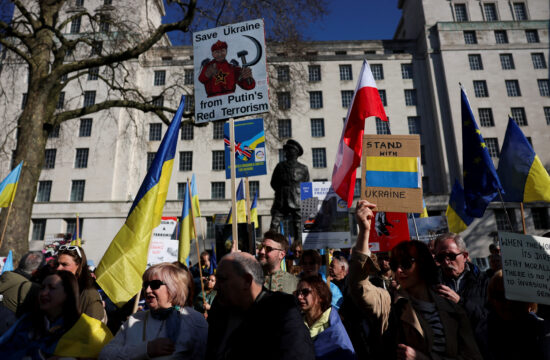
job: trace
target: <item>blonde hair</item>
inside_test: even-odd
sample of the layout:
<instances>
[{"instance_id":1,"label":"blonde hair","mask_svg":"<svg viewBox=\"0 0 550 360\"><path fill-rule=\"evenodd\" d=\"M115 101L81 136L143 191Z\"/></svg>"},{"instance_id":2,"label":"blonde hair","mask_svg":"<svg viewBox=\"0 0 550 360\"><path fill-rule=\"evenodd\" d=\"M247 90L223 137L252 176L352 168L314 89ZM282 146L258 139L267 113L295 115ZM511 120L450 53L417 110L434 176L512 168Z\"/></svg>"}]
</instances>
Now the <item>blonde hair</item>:
<instances>
[{"instance_id":1,"label":"blonde hair","mask_svg":"<svg viewBox=\"0 0 550 360\"><path fill-rule=\"evenodd\" d=\"M184 306L188 295L190 280L188 272L173 264L165 262L165 263L156 264L147 269L143 275L143 281L149 281L155 277L163 281L167 288L171 301L172 305Z\"/></svg>"}]
</instances>

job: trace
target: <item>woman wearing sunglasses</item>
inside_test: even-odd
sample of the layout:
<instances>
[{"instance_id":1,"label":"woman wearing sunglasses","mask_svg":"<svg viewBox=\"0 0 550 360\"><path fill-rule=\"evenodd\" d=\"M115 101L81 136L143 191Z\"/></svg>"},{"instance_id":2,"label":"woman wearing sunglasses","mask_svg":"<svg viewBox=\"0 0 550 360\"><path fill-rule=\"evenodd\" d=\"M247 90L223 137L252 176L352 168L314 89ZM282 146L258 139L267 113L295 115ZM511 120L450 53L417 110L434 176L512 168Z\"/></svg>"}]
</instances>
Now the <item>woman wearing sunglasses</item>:
<instances>
[{"instance_id":1,"label":"woman wearing sunglasses","mask_svg":"<svg viewBox=\"0 0 550 360\"><path fill-rule=\"evenodd\" d=\"M57 270L64 270L73 273L77 279L79 288L80 308L82 312L91 317L98 319L105 323L107 322L107 317L100 294L94 286L94 278L92 277L88 267L86 255L83 249L79 246L67 245L63 245L59 247L57 255Z\"/></svg>"},{"instance_id":2,"label":"woman wearing sunglasses","mask_svg":"<svg viewBox=\"0 0 550 360\"><path fill-rule=\"evenodd\" d=\"M299 281L295 295L303 315L304 321L314 342L314 346L316 359L356 359L355 352L348 335L341 321L337 311L331 305L332 295L330 290L326 283L322 280L321 276L314 275L304 277Z\"/></svg>"},{"instance_id":3,"label":"woman wearing sunglasses","mask_svg":"<svg viewBox=\"0 0 550 360\"><path fill-rule=\"evenodd\" d=\"M176 359L203 359L205 354L208 326L202 314L189 307L185 307L190 279L189 273L171 263L161 263L148 268L143 276L143 295L149 310L138 312L130 316L120 329L113 340L104 348L100 355L100 359L146 359L151 358Z\"/></svg>"},{"instance_id":4,"label":"woman wearing sunglasses","mask_svg":"<svg viewBox=\"0 0 550 360\"><path fill-rule=\"evenodd\" d=\"M456 304L438 295L432 289L437 283L437 267L427 246L419 241L404 241L391 250L390 266L399 285L392 301L388 291L376 287L370 283L368 274L374 267L370 254L368 241L374 205L363 200L358 202L356 216L359 227L358 240L353 252L350 267L350 295L368 316L378 320L373 322L377 328L372 330L377 331L381 334L378 343L383 345L382 351L386 358L408 359L481 359L469 322L463 309Z\"/></svg>"}]
</instances>

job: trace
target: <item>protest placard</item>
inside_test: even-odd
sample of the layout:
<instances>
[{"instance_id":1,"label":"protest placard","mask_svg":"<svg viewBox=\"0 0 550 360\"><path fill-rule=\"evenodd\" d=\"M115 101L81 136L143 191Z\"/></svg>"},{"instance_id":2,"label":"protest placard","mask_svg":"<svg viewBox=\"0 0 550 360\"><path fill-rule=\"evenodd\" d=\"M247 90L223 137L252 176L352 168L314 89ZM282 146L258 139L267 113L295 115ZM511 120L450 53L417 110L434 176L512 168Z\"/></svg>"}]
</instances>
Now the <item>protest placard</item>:
<instances>
[{"instance_id":1,"label":"protest placard","mask_svg":"<svg viewBox=\"0 0 550 360\"><path fill-rule=\"evenodd\" d=\"M550 305L550 238L546 238L535 236L503 232L499 232L499 238L502 256L503 273L505 289L505 297L510 300L515 300Z\"/></svg>"},{"instance_id":2,"label":"protest placard","mask_svg":"<svg viewBox=\"0 0 550 360\"><path fill-rule=\"evenodd\" d=\"M420 139L418 135L370 135L364 135L363 143L361 189L361 198L377 205L376 211L415 213L421 213L423 209L420 158Z\"/></svg>"},{"instance_id":3,"label":"protest placard","mask_svg":"<svg viewBox=\"0 0 550 360\"><path fill-rule=\"evenodd\" d=\"M301 191L302 241L304 249L341 248L347 248L351 247L351 241L349 215L347 203L338 196L331 187L331 182L309 182L305 183L301 183Z\"/></svg>"},{"instance_id":4,"label":"protest placard","mask_svg":"<svg viewBox=\"0 0 550 360\"><path fill-rule=\"evenodd\" d=\"M384 212L375 212L369 236L369 249L373 252L385 252L390 251L394 246L403 241L407 241L410 239L406 213Z\"/></svg>"},{"instance_id":5,"label":"protest placard","mask_svg":"<svg viewBox=\"0 0 550 360\"><path fill-rule=\"evenodd\" d=\"M414 222L411 216L408 219L408 224L410 236L411 240L419 240L427 243L431 240L435 240L436 237L441 234L448 233L449 231L447 222L447 218L444 216L431 216L433 217L418 218L414 218ZM415 222L416 224L416 230L415 227Z\"/></svg>"},{"instance_id":6,"label":"protest placard","mask_svg":"<svg viewBox=\"0 0 550 360\"><path fill-rule=\"evenodd\" d=\"M194 69L195 123L201 123L220 119L235 118L255 114L268 112L269 108L265 36L263 19L259 19L228 25L193 33Z\"/></svg>"},{"instance_id":7,"label":"protest placard","mask_svg":"<svg viewBox=\"0 0 550 360\"><path fill-rule=\"evenodd\" d=\"M160 225L153 229L153 231L150 243L148 255L148 267L162 262L172 262L178 260L178 250L179 242L177 239L177 217L162 217Z\"/></svg>"},{"instance_id":8,"label":"protest placard","mask_svg":"<svg viewBox=\"0 0 550 360\"><path fill-rule=\"evenodd\" d=\"M235 159L236 177L238 178L261 175L267 174L266 163L266 155L265 136L263 122L262 118L238 121L235 122ZM224 123L224 130L225 158L226 179L231 179L231 174L230 155L231 157L230 144L229 123Z\"/></svg>"}]
</instances>

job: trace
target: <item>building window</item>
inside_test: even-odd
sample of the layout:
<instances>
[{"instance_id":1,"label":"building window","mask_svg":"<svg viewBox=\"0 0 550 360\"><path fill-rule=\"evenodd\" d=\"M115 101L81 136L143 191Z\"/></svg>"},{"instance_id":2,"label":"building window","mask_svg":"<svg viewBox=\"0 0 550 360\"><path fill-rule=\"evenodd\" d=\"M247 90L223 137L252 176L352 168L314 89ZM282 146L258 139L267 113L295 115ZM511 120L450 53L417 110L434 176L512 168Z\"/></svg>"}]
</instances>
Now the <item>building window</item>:
<instances>
[{"instance_id":1,"label":"building window","mask_svg":"<svg viewBox=\"0 0 550 360\"><path fill-rule=\"evenodd\" d=\"M193 140L194 136L194 128L192 124L188 123L184 123L182 124L181 133L181 140Z\"/></svg>"},{"instance_id":2,"label":"building window","mask_svg":"<svg viewBox=\"0 0 550 360\"><path fill-rule=\"evenodd\" d=\"M99 67L91 67L93 68L89 68L88 73L88 80L91 81L98 80L99 76Z\"/></svg>"},{"instance_id":3,"label":"building window","mask_svg":"<svg viewBox=\"0 0 550 360\"><path fill-rule=\"evenodd\" d=\"M408 120L408 126L409 134L421 134L421 128L420 117L418 116L411 116L407 118Z\"/></svg>"},{"instance_id":4,"label":"building window","mask_svg":"<svg viewBox=\"0 0 550 360\"><path fill-rule=\"evenodd\" d=\"M389 125L389 121L385 121L377 117L376 120L376 130L377 134L391 134Z\"/></svg>"},{"instance_id":5,"label":"building window","mask_svg":"<svg viewBox=\"0 0 550 360\"><path fill-rule=\"evenodd\" d=\"M212 151L212 170L218 171L225 170L225 153L222 149L221 151L215 150L217 151Z\"/></svg>"},{"instance_id":6,"label":"building window","mask_svg":"<svg viewBox=\"0 0 550 360\"><path fill-rule=\"evenodd\" d=\"M278 134L279 138L288 138L292 137L292 128L291 119L279 119L278 122Z\"/></svg>"},{"instance_id":7,"label":"building window","mask_svg":"<svg viewBox=\"0 0 550 360\"><path fill-rule=\"evenodd\" d=\"M225 182L212 182L211 185L211 198L214 199L225 199Z\"/></svg>"},{"instance_id":8,"label":"building window","mask_svg":"<svg viewBox=\"0 0 550 360\"><path fill-rule=\"evenodd\" d=\"M308 66L309 82L316 82L321 81L321 69L320 65L310 65Z\"/></svg>"},{"instance_id":9,"label":"building window","mask_svg":"<svg viewBox=\"0 0 550 360\"><path fill-rule=\"evenodd\" d=\"M83 7L84 5L84 0L75 0L75 6L78 7Z\"/></svg>"},{"instance_id":10,"label":"building window","mask_svg":"<svg viewBox=\"0 0 550 360\"><path fill-rule=\"evenodd\" d=\"M312 157L313 167L316 168L326 168L326 152L325 148L313 148L312 151Z\"/></svg>"},{"instance_id":11,"label":"building window","mask_svg":"<svg viewBox=\"0 0 550 360\"><path fill-rule=\"evenodd\" d=\"M311 136L314 137L325 137L324 120L323 118L314 118L310 120L311 122Z\"/></svg>"},{"instance_id":12,"label":"building window","mask_svg":"<svg viewBox=\"0 0 550 360\"><path fill-rule=\"evenodd\" d=\"M465 44L477 44L477 39L475 31L464 31L463 34L464 34L464 38Z\"/></svg>"},{"instance_id":13,"label":"building window","mask_svg":"<svg viewBox=\"0 0 550 360\"><path fill-rule=\"evenodd\" d=\"M164 70L156 70L158 71L154 71L154 86L160 86L165 85L166 75L166 71Z\"/></svg>"},{"instance_id":14,"label":"building window","mask_svg":"<svg viewBox=\"0 0 550 360\"><path fill-rule=\"evenodd\" d=\"M58 138L59 136L60 129L60 125L55 125L52 129L48 135L48 138Z\"/></svg>"},{"instance_id":15,"label":"building window","mask_svg":"<svg viewBox=\"0 0 550 360\"><path fill-rule=\"evenodd\" d=\"M61 92L59 96L58 101L56 105L56 109L63 109L64 107L65 96L65 92Z\"/></svg>"},{"instance_id":16,"label":"building window","mask_svg":"<svg viewBox=\"0 0 550 360\"><path fill-rule=\"evenodd\" d=\"M56 154L56 149L46 149L45 152L45 156L44 169L51 169L55 168Z\"/></svg>"},{"instance_id":17,"label":"building window","mask_svg":"<svg viewBox=\"0 0 550 360\"><path fill-rule=\"evenodd\" d=\"M46 223L46 219L32 219L33 228L32 233L32 240L44 240L45 234Z\"/></svg>"},{"instance_id":18,"label":"building window","mask_svg":"<svg viewBox=\"0 0 550 360\"><path fill-rule=\"evenodd\" d=\"M535 229L539 230L546 229L550 228L548 213L548 209L543 207L539 208L531 208L531 212L533 219Z\"/></svg>"},{"instance_id":19,"label":"building window","mask_svg":"<svg viewBox=\"0 0 550 360\"><path fill-rule=\"evenodd\" d=\"M83 106L86 107L87 107L91 106L95 104L96 92L97 91L85 91L84 94Z\"/></svg>"},{"instance_id":20,"label":"building window","mask_svg":"<svg viewBox=\"0 0 550 360\"><path fill-rule=\"evenodd\" d=\"M284 65L282 66L277 66L277 78L279 82L289 82L290 80L290 72L289 67L288 65Z\"/></svg>"},{"instance_id":21,"label":"building window","mask_svg":"<svg viewBox=\"0 0 550 360\"><path fill-rule=\"evenodd\" d=\"M27 103L28 98L28 94L27 93L23 93L22 96L21 109L23 110L25 107Z\"/></svg>"},{"instance_id":22,"label":"building window","mask_svg":"<svg viewBox=\"0 0 550 360\"><path fill-rule=\"evenodd\" d=\"M319 109L323 107L323 103L322 92L320 91L311 91L310 93L309 91L310 99L310 107L313 109Z\"/></svg>"},{"instance_id":23,"label":"building window","mask_svg":"<svg viewBox=\"0 0 550 360\"><path fill-rule=\"evenodd\" d=\"M287 110L291 108L291 101L290 92L278 92L277 95L278 106L280 110Z\"/></svg>"},{"instance_id":24,"label":"building window","mask_svg":"<svg viewBox=\"0 0 550 360\"><path fill-rule=\"evenodd\" d=\"M103 43L102 41L94 41L91 48L91 56L98 55L98 56L101 55L102 51Z\"/></svg>"},{"instance_id":25,"label":"building window","mask_svg":"<svg viewBox=\"0 0 550 360\"><path fill-rule=\"evenodd\" d=\"M354 91L350 90L343 90L342 92L341 90L341 95L342 107L347 108L349 107L353 99L353 97Z\"/></svg>"},{"instance_id":26,"label":"building window","mask_svg":"<svg viewBox=\"0 0 550 360\"><path fill-rule=\"evenodd\" d=\"M178 183L177 186L177 200L184 200L186 191L187 191L187 186L186 188L187 183Z\"/></svg>"},{"instance_id":27,"label":"building window","mask_svg":"<svg viewBox=\"0 0 550 360\"><path fill-rule=\"evenodd\" d=\"M547 79L539 79L537 80L538 84L539 92L541 96L545 96L546 97L550 96L550 91L549 80Z\"/></svg>"},{"instance_id":28,"label":"building window","mask_svg":"<svg viewBox=\"0 0 550 360\"><path fill-rule=\"evenodd\" d=\"M279 162L282 162L286 160L286 157L284 149L278 149L278 156Z\"/></svg>"},{"instance_id":29,"label":"building window","mask_svg":"<svg viewBox=\"0 0 550 360\"><path fill-rule=\"evenodd\" d=\"M548 125L550 125L550 107L544 107L544 113L547 124Z\"/></svg>"},{"instance_id":30,"label":"building window","mask_svg":"<svg viewBox=\"0 0 550 360\"><path fill-rule=\"evenodd\" d=\"M351 80L353 79L352 72L352 65L347 64L345 65L339 65L340 76L340 80L344 81L347 80Z\"/></svg>"},{"instance_id":31,"label":"building window","mask_svg":"<svg viewBox=\"0 0 550 360\"><path fill-rule=\"evenodd\" d=\"M494 122L492 110L491 108L479 108L478 113L479 114L480 126L485 127L492 127L494 126Z\"/></svg>"},{"instance_id":32,"label":"building window","mask_svg":"<svg viewBox=\"0 0 550 360\"><path fill-rule=\"evenodd\" d=\"M51 189L52 185L52 181L39 181L37 194L36 201L39 202L49 202L50 200Z\"/></svg>"},{"instance_id":33,"label":"building window","mask_svg":"<svg viewBox=\"0 0 550 360\"><path fill-rule=\"evenodd\" d=\"M412 64L401 64L401 69L402 79L412 79L413 77L413 69Z\"/></svg>"},{"instance_id":34,"label":"building window","mask_svg":"<svg viewBox=\"0 0 550 360\"><path fill-rule=\"evenodd\" d=\"M466 8L466 4L456 4L454 5L455 13L455 20L458 22L464 22L468 21L468 16Z\"/></svg>"},{"instance_id":35,"label":"building window","mask_svg":"<svg viewBox=\"0 0 550 360\"><path fill-rule=\"evenodd\" d=\"M532 53L531 55L534 68L535 69L546 69L547 67L544 55L543 53Z\"/></svg>"},{"instance_id":36,"label":"building window","mask_svg":"<svg viewBox=\"0 0 550 360\"><path fill-rule=\"evenodd\" d=\"M77 168L87 168L88 160L89 149L87 148L76 148L76 153L74 167Z\"/></svg>"},{"instance_id":37,"label":"building window","mask_svg":"<svg viewBox=\"0 0 550 360\"><path fill-rule=\"evenodd\" d=\"M417 104L417 98L416 89L406 89L405 91L404 89L405 101L406 106L416 106Z\"/></svg>"},{"instance_id":38,"label":"building window","mask_svg":"<svg viewBox=\"0 0 550 360\"><path fill-rule=\"evenodd\" d=\"M480 54L470 54L468 56L470 68L472 70L483 70L483 66L482 59Z\"/></svg>"},{"instance_id":39,"label":"building window","mask_svg":"<svg viewBox=\"0 0 550 360\"><path fill-rule=\"evenodd\" d=\"M382 64L372 64L374 65L370 65L372 74L374 79L377 80L382 80L384 79L384 75L383 66Z\"/></svg>"},{"instance_id":40,"label":"building window","mask_svg":"<svg viewBox=\"0 0 550 360\"><path fill-rule=\"evenodd\" d=\"M515 19L516 21L527 20L527 13L525 5L525 3L521 2L515 2L517 3L513 3L513 7Z\"/></svg>"},{"instance_id":41,"label":"building window","mask_svg":"<svg viewBox=\"0 0 550 360\"><path fill-rule=\"evenodd\" d=\"M77 231L76 220L75 218L71 218L69 219L65 219L66 227L66 233L71 234L71 235L76 234ZM82 235L83 227L83 218L79 218L79 230L78 228L79 233L78 236Z\"/></svg>"},{"instance_id":42,"label":"building window","mask_svg":"<svg viewBox=\"0 0 550 360\"><path fill-rule=\"evenodd\" d=\"M506 89L507 91L507 95L510 97L516 97L521 96L521 93L518 80L505 80Z\"/></svg>"},{"instance_id":43,"label":"building window","mask_svg":"<svg viewBox=\"0 0 550 360\"><path fill-rule=\"evenodd\" d=\"M193 85L194 83L194 70L192 69L185 69L184 72L184 84L187 85Z\"/></svg>"},{"instance_id":44,"label":"building window","mask_svg":"<svg viewBox=\"0 0 550 360\"><path fill-rule=\"evenodd\" d=\"M477 81L473 81L473 84L475 97L489 97L487 85L485 80L479 80Z\"/></svg>"},{"instance_id":45,"label":"building window","mask_svg":"<svg viewBox=\"0 0 550 360\"><path fill-rule=\"evenodd\" d=\"M84 198L85 184L85 180L72 180L71 192L70 199L71 202L82 202Z\"/></svg>"},{"instance_id":46,"label":"building window","mask_svg":"<svg viewBox=\"0 0 550 360\"><path fill-rule=\"evenodd\" d=\"M501 209L495 209L494 211L497 229L501 231L516 231L517 223L514 209L507 209L506 212ZM511 224L509 223L508 218L510 219ZM508 213L508 216L505 214Z\"/></svg>"},{"instance_id":47,"label":"building window","mask_svg":"<svg viewBox=\"0 0 550 360\"><path fill-rule=\"evenodd\" d=\"M154 124L149 124L149 141L160 141L162 137L162 124L160 123L152 123Z\"/></svg>"},{"instance_id":48,"label":"building window","mask_svg":"<svg viewBox=\"0 0 550 360\"><path fill-rule=\"evenodd\" d=\"M503 70L510 70L515 69L515 66L512 54L500 54L500 59L501 65Z\"/></svg>"},{"instance_id":49,"label":"building window","mask_svg":"<svg viewBox=\"0 0 550 360\"><path fill-rule=\"evenodd\" d=\"M192 171L193 153L192 151L181 151L180 154L179 171Z\"/></svg>"},{"instance_id":50,"label":"building window","mask_svg":"<svg viewBox=\"0 0 550 360\"><path fill-rule=\"evenodd\" d=\"M527 30L525 31L527 42L530 43L538 43L540 42L538 32L537 30Z\"/></svg>"},{"instance_id":51,"label":"building window","mask_svg":"<svg viewBox=\"0 0 550 360\"><path fill-rule=\"evenodd\" d=\"M147 155L147 163L146 165L147 171L149 170L155 158L156 154L156 152L148 152Z\"/></svg>"},{"instance_id":52,"label":"building window","mask_svg":"<svg viewBox=\"0 0 550 360\"><path fill-rule=\"evenodd\" d=\"M503 44L508 43L508 41L507 32L504 30L495 30L494 32L496 44Z\"/></svg>"},{"instance_id":53,"label":"building window","mask_svg":"<svg viewBox=\"0 0 550 360\"><path fill-rule=\"evenodd\" d=\"M220 140L224 138L224 122L222 121L216 121L218 122L213 122L213 139L218 140Z\"/></svg>"},{"instance_id":54,"label":"building window","mask_svg":"<svg viewBox=\"0 0 550 360\"><path fill-rule=\"evenodd\" d=\"M485 143L486 145L490 156L493 157L498 158L499 156L499 150L498 139L496 138L485 138Z\"/></svg>"},{"instance_id":55,"label":"building window","mask_svg":"<svg viewBox=\"0 0 550 360\"><path fill-rule=\"evenodd\" d=\"M485 17L486 22L487 21L498 21L498 16L495 3L484 3L483 5Z\"/></svg>"},{"instance_id":56,"label":"building window","mask_svg":"<svg viewBox=\"0 0 550 360\"><path fill-rule=\"evenodd\" d=\"M80 32L81 22L81 17L76 17L71 23L70 33L75 34Z\"/></svg>"},{"instance_id":57,"label":"building window","mask_svg":"<svg viewBox=\"0 0 550 360\"><path fill-rule=\"evenodd\" d=\"M382 89L380 89L378 90L381 101L383 105L383 106L387 106L387 102L386 91Z\"/></svg>"},{"instance_id":58,"label":"building window","mask_svg":"<svg viewBox=\"0 0 550 360\"><path fill-rule=\"evenodd\" d=\"M81 118L80 121L79 133L79 137L91 137L93 119L89 118Z\"/></svg>"},{"instance_id":59,"label":"building window","mask_svg":"<svg viewBox=\"0 0 550 360\"><path fill-rule=\"evenodd\" d=\"M527 126L528 124L526 116L525 110L522 106L517 108L511 108L511 115L514 120L515 120L518 126Z\"/></svg>"},{"instance_id":60,"label":"building window","mask_svg":"<svg viewBox=\"0 0 550 360\"><path fill-rule=\"evenodd\" d=\"M251 202L253 200L256 194L258 194L258 198L260 198L260 182L258 181L249 181L249 190Z\"/></svg>"},{"instance_id":61,"label":"building window","mask_svg":"<svg viewBox=\"0 0 550 360\"><path fill-rule=\"evenodd\" d=\"M99 31L105 33L109 32L110 28L110 24L108 18L105 16L100 16Z\"/></svg>"},{"instance_id":62,"label":"building window","mask_svg":"<svg viewBox=\"0 0 550 360\"><path fill-rule=\"evenodd\" d=\"M184 106L184 112L194 112L194 95L186 95L186 98Z\"/></svg>"},{"instance_id":63,"label":"building window","mask_svg":"<svg viewBox=\"0 0 550 360\"><path fill-rule=\"evenodd\" d=\"M164 97L161 95L153 97L152 102L153 105L157 107L164 107Z\"/></svg>"}]
</instances>

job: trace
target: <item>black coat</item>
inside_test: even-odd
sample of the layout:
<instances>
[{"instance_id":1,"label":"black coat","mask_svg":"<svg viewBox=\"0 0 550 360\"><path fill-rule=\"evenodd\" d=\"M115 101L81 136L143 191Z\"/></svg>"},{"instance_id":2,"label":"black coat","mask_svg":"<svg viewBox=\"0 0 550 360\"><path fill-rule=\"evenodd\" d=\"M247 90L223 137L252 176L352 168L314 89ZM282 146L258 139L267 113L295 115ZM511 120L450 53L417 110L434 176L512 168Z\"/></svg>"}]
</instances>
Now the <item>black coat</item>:
<instances>
[{"instance_id":1,"label":"black coat","mask_svg":"<svg viewBox=\"0 0 550 360\"><path fill-rule=\"evenodd\" d=\"M271 359L297 359L304 360L315 359L313 342L301 316L294 297L285 293L268 291L264 289L251 307L245 313L240 315L242 321L238 326L229 336L225 342L226 346L220 359L233 359L237 360L256 359L266 360ZM222 345L225 332L229 326L230 310L220 305L216 298L209 313L208 319L209 325L208 339L206 359L214 360Z\"/></svg>"}]
</instances>

